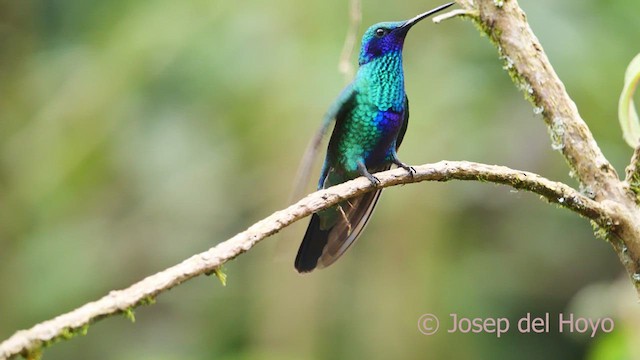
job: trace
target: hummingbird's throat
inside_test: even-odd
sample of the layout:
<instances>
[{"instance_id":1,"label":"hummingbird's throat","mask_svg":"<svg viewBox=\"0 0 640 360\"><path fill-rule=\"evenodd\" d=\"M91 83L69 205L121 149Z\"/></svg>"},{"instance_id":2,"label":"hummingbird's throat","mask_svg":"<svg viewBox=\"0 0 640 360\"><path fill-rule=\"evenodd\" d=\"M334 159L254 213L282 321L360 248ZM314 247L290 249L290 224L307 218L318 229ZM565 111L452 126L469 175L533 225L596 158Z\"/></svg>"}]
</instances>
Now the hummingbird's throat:
<instances>
[{"instance_id":1,"label":"hummingbird's throat","mask_svg":"<svg viewBox=\"0 0 640 360\"><path fill-rule=\"evenodd\" d=\"M368 89L362 89L368 92L370 103L375 105L381 111L391 110L401 112L405 99L404 78L402 64L402 53L399 51L386 54L381 57L377 58L363 66L368 80Z\"/></svg>"}]
</instances>

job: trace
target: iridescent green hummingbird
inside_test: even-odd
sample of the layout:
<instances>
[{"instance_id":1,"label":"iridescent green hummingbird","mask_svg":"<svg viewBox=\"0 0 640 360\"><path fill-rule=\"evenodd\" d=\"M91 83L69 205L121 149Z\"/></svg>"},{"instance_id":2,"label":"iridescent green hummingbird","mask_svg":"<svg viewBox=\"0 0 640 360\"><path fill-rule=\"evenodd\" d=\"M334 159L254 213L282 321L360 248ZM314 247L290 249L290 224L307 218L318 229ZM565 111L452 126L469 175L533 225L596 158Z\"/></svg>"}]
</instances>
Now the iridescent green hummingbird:
<instances>
[{"instance_id":1,"label":"iridescent green hummingbird","mask_svg":"<svg viewBox=\"0 0 640 360\"><path fill-rule=\"evenodd\" d=\"M380 182L372 173L387 170L394 164L414 174L415 170L398 159L397 151L407 130L409 114L408 100L405 92L402 62L402 53L405 37L412 26L431 15L447 8L455 3L448 3L406 21L378 23L370 27L363 36L359 59L359 68L353 82L344 89L325 117L324 130L334 118L336 122L328 146L326 156L318 184L318 189L326 188L362 176L367 178L377 186ZM295 260L295 267L298 272L308 272L331 265L355 242L367 223L383 189L379 189L313 214Z\"/></svg>"}]
</instances>

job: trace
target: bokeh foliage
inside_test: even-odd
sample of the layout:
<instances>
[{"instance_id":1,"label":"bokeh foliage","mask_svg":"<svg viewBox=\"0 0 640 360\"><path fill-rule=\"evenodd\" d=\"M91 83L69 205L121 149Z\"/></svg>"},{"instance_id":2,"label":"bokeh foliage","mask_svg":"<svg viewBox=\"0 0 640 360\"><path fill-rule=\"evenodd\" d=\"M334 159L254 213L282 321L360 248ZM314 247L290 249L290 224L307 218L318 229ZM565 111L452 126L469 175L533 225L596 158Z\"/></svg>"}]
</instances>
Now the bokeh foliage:
<instances>
[{"instance_id":1,"label":"bokeh foliage","mask_svg":"<svg viewBox=\"0 0 640 360\"><path fill-rule=\"evenodd\" d=\"M290 0L226 2L213 0L79 1L28 0L0 2L0 323L0 338L129 284L218 243L286 204L299 158L323 114L345 82L336 67L348 21L346 1L297 2ZM359 243L333 267L301 277L291 265L306 222L295 225L227 265L228 285L223 288L215 278L199 278L159 297L157 305L137 310L134 326L126 318L105 320L90 327L88 336L56 345L45 352L46 359L143 359L506 358L516 353L520 359L555 358L632 359L630 342L640 336L637 305L630 284L616 282L624 271L608 244L594 238L588 222L524 193L481 183L429 183L389 189ZM407 40L405 54L406 87L411 103L411 123L400 154L405 162L417 164L447 159L495 163L535 172L575 185L560 154L552 150L543 122L512 85L491 45L467 22L453 20L436 26L426 21L413 29ZM621 174L631 155L617 123L617 104L627 64L638 51L640 2L633 0L521 1L530 23L606 155ZM416 322L422 313L436 313L447 327L448 314L518 318L528 313L574 312L587 316L613 316L617 331L597 338L573 334L520 335L513 331L501 339L488 335L442 333L428 338L417 331ZM363 1L363 24L407 18L440 4L413 0L401 2Z\"/></svg>"}]
</instances>

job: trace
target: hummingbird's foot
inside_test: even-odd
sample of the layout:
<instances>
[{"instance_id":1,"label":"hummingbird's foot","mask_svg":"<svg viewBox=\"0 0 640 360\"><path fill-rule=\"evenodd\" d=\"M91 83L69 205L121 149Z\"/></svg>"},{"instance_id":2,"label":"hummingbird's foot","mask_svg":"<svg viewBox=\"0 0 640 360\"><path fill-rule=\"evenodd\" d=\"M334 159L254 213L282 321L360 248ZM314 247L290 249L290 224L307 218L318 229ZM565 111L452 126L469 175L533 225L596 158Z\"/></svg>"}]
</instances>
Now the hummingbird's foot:
<instances>
[{"instance_id":1,"label":"hummingbird's foot","mask_svg":"<svg viewBox=\"0 0 640 360\"><path fill-rule=\"evenodd\" d=\"M372 184L376 187L379 187L381 183L379 179L376 177L370 174L368 174L364 176L366 176L368 180L370 180Z\"/></svg>"},{"instance_id":2,"label":"hummingbird's foot","mask_svg":"<svg viewBox=\"0 0 640 360\"><path fill-rule=\"evenodd\" d=\"M397 156L394 156L392 160L394 164L398 166L399 167L401 167L407 171L410 175L412 178L416 173L416 172L415 168L406 164L398 159Z\"/></svg>"},{"instance_id":3,"label":"hummingbird's foot","mask_svg":"<svg viewBox=\"0 0 640 360\"><path fill-rule=\"evenodd\" d=\"M411 177L415 177L414 176L416 173L416 171L414 167L412 166L400 166L404 169L409 173Z\"/></svg>"},{"instance_id":4,"label":"hummingbird's foot","mask_svg":"<svg viewBox=\"0 0 640 360\"><path fill-rule=\"evenodd\" d=\"M380 185L380 180L373 175L369 173L364 163L359 161L358 166L358 171L361 175L366 177L375 187L379 187Z\"/></svg>"}]
</instances>

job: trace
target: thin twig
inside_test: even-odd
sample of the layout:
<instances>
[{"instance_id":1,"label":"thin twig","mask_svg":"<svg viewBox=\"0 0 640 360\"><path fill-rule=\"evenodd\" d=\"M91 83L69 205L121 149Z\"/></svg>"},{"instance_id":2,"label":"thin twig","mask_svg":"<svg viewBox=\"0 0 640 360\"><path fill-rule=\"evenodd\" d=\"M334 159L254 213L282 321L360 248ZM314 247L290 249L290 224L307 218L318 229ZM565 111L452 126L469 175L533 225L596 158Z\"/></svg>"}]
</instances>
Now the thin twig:
<instances>
[{"instance_id":1,"label":"thin twig","mask_svg":"<svg viewBox=\"0 0 640 360\"><path fill-rule=\"evenodd\" d=\"M466 17L477 16L477 13L462 9L457 9L450 11L433 17L432 21L437 24L441 23L443 21L458 17L462 17L462 18Z\"/></svg>"},{"instance_id":2,"label":"thin twig","mask_svg":"<svg viewBox=\"0 0 640 360\"><path fill-rule=\"evenodd\" d=\"M43 346L62 338L67 338L92 323L106 317L121 313L131 313L132 309L141 305L153 303L158 295L182 283L200 275L210 273L228 261L247 251L264 239L312 213L333 205L344 200L375 189L367 178L359 178L309 195L283 210L279 211L256 223L243 232L205 252L195 255L172 267L150 276L123 290L113 291L99 300L88 303L70 312L36 325L28 330L19 331L0 344L0 359L6 359L22 354L39 351ZM598 223L604 224L610 221L607 207L586 197L567 185L549 180L533 173L510 169L505 167L468 162L454 162L443 161L433 164L428 164L415 167L416 172L412 177L403 169L395 169L376 174L383 187L427 181L467 180L489 182L507 185L520 190L526 190L540 195L548 201L569 209Z\"/></svg>"},{"instance_id":3,"label":"thin twig","mask_svg":"<svg viewBox=\"0 0 640 360\"><path fill-rule=\"evenodd\" d=\"M351 81L354 75L354 67L351 58L356 49L358 29L361 23L361 0L350 0L349 20L349 26L341 53L338 67L340 72L343 74L347 83Z\"/></svg>"}]
</instances>

